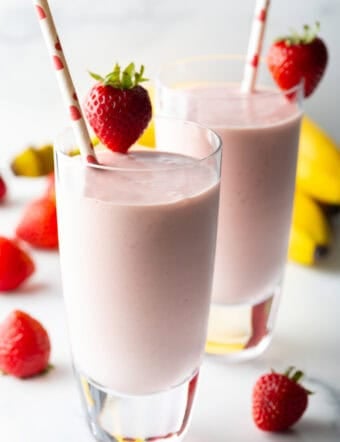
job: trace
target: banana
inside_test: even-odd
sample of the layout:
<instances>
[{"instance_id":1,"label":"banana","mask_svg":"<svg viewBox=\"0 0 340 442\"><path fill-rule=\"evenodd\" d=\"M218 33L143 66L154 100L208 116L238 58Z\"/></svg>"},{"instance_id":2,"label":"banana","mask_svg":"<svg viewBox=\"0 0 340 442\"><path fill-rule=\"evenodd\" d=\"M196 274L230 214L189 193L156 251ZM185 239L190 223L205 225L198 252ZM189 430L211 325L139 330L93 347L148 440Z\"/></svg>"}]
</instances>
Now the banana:
<instances>
[{"instance_id":1,"label":"banana","mask_svg":"<svg viewBox=\"0 0 340 442\"><path fill-rule=\"evenodd\" d=\"M35 147L28 147L14 158L11 164L11 168L13 173L18 176L37 177L43 175L43 166L38 153Z\"/></svg>"},{"instance_id":2,"label":"banana","mask_svg":"<svg viewBox=\"0 0 340 442\"><path fill-rule=\"evenodd\" d=\"M46 175L50 173L54 170L54 162L53 145L48 144L50 145L44 145L38 148L37 147L37 152L42 165L42 170L44 175Z\"/></svg>"},{"instance_id":3,"label":"banana","mask_svg":"<svg viewBox=\"0 0 340 442\"><path fill-rule=\"evenodd\" d=\"M340 175L328 172L323 169L317 164L306 159L299 159L297 167L296 184L297 188L313 198L323 203L335 205L340 204Z\"/></svg>"},{"instance_id":4,"label":"banana","mask_svg":"<svg viewBox=\"0 0 340 442\"><path fill-rule=\"evenodd\" d=\"M335 205L340 204L340 169L338 173L331 173L320 166L319 164L308 159L299 157L298 161L296 182L297 188L310 196L323 203Z\"/></svg>"},{"instance_id":5,"label":"banana","mask_svg":"<svg viewBox=\"0 0 340 442\"><path fill-rule=\"evenodd\" d=\"M318 245L314 239L309 234L293 225L291 229L289 245L288 252L288 256L289 260L290 260L303 265L312 265L319 259L327 253L327 247Z\"/></svg>"},{"instance_id":6,"label":"banana","mask_svg":"<svg viewBox=\"0 0 340 442\"><path fill-rule=\"evenodd\" d=\"M154 119L152 118L142 135L136 143L145 147L154 148L155 146L155 132ZM147 88L150 98L152 106L153 110L154 108L154 88L151 86L147 86Z\"/></svg>"},{"instance_id":7,"label":"banana","mask_svg":"<svg viewBox=\"0 0 340 442\"><path fill-rule=\"evenodd\" d=\"M31 146L27 148L17 155L13 160L11 164L11 168L14 174L19 176L34 177L46 175L53 171L54 166L53 163L53 145L43 145L38 147Z\"/></svg>"},{"instance_id":8,"label":"banana","mask_svg":"<svg viewBox=\"0 0 340 442\"><path fill-rule=\"evenodd\" d=\"M299 191L296 191L294 203L292 222L288 253L288 259L304 265L312 265L320 258L327 253L329 247L331 242L331 230L327 219L320 206L311 198Z\"/></svg>"},{"instance_id":9,"label":"banana","mask_svg":"<svg viewBox=\"0 0 340 442\"><path fill-rule=\"evenodd\" d=\"M292 221L294 226L306 232L310 236L311 236L318 245L329 246L331 241L331 231L329 223L324 213L319 205L311 198L299 191L296 191L295 195Z\"/></svg>"},{"instance_id":10,"label":"banana","mask_svg":"<svg viewBox=\"0 0 340 442\"><path fill-rule=\"evenodd\" d=\"M327 170L337 172L340 168L340 153L339 148L334 140L321 128L311 119L307 116L304 116L302 121L301 130L301 135L299 148L301 153L306 157L313 161L317 161L319 165Z\"/></svg>"},{"instance_id":11,"label":"banana","mask_svg":"<svg viewBox=\"0 0 340 442\"><path fill-rule=\"evenodd\" d=\"M302 122L297 169L297 188L316 199L322 202L330 204L340 204L340 152L335 142L314 122L309 118L305 116Z\"/></svg>"}]
</instances>

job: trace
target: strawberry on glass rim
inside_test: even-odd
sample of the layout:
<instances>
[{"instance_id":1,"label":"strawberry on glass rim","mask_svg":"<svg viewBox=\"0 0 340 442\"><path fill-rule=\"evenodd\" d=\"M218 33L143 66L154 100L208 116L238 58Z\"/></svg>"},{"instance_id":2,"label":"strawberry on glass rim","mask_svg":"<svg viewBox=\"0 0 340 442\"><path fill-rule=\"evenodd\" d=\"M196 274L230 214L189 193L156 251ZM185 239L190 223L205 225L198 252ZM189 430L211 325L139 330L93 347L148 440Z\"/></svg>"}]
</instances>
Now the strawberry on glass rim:
<instances>
[{"instance_id":1,"label":"strawberry on glass rim","mask_svg":"<svg viewBox=\"0 0 340 442\"><path fill-rule=\"evenodd\" d=\"M89 123L97 136L104 145L113 151L122 153L126 153L129 148L138 140L150 122L152 114L151 102L147 90L139 84L148 80L143 77L144 71L143 65L137 73L134 63L130 63L123 71L117 63L112 71L104 77L97 74L89 73L97 82L90 90L85 100L84 109L86 117Z\"/></svg>"},{"instance_id":2,"label":"strawberry on glass rim","mask_svg":"<svg viewBox=\"0 0 340 442\"><path fill-rule=\"evenodd\" d=\"M307 25L304 26L302 35L294 31L290 35L278 38L270 47L267 58L267 65L275 81L281 89L288 90L296 86L302 81L304 82L304 96L308 97L313 93L320 81L325 71L328 60L328 53L327 48L322 39L317 36L321 25L317 22L314 28Z\"/></svg>"}]
</instances>

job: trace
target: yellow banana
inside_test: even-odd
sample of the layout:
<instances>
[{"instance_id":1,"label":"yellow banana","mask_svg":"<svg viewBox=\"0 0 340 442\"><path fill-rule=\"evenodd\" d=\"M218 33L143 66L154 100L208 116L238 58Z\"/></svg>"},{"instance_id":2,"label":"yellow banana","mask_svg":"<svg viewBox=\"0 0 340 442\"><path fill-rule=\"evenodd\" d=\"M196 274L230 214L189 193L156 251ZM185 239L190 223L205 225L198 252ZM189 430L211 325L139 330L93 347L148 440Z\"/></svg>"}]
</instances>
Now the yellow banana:
<instances>
[{"instance_id":1,"label":"yellow banana","mask_svg":"<svg viewBox=\"0 0 340 442\"><path fill-rule=\"evenodd\" d=\"M44 175L43 165L40 159L39 153L35 147L28 147L14 158L11 164L11 168L13 173L18 176L36 177Z\"/></svg>"},{"instance_id":2,"label":"yellow banana","mask_svg":"<svg viewBox=\"0 0 340 442\"><path fill-rule=\"evenodd\" d=\"M297 188L312 197L321 202L335 205L340 204L340 169L338 173L331 173L319 166L317 163L305 158L299 158L297 169L297 177L296 182Z\"/></svg>"},{"instance_id":3,"label":"yellow banana","mask_svg":"<svg viewBox=\"0 0 340 442\"><path fill-rule=\"evenodd\" d=\"M295 195L292 223L289 245L288 254L289 259L298 263L306 265L312 265L327 252L331 241L331 230L327 218L318 204L306 195L301 192L297 191Z\"/></svg>"},{"instance_id":4,"label":"yellow banana","mask_svg":"<svg viewBox=\"0 0 340 442\"><path fill-rule=\"evenodd\" d=\"M311 119L305 115L302 121L301 130L301 134L299 148L300 153L305 157L310 159L312 161L316 161L319 165L327 170L337 172L340 168L340 152L336 142L321 128Z\"/></svg>"},{"instance_id":5,"label":"yellow banana","mask_svg":"<svg viewBox=\"0 0 340 442\"><path fill-rule=\"evenodd\" d=\"M136 143L146 147L154 148L155 146L155 131L154 122L153 118L152 118L148 126L145 130L140 138ZM147 86L147 87L152 105L153 111L154 109L154 88L151 86Z\"/></svg>"},{"instance_id":6,"label":"yellow banana","mask_svg":"<svg viewBox=\"0 0 340 442\"><path fill-rule=\"evenodd\" d=\"M44 145L38 148L37 147L37 151L42 167L43 174L46 175L50 173L54 170L54 162L53 145Z\"/></svg>"},{"instance_id":7,"label":"yellow banana","mask_svg":"<svg viewBox=\"0 0 340 442\"><path fill-rule=\"evenodd\" d=\"M314 122L309 117L304 117L302 122L297 169L297 187L309 195L320 201L331 204L340 204L340 152L335 142Z\"/></svg>"},{"instance_id":8,"label":"yellow banana","mask_svg":"<svg viewBox=\"0 0 340 442\"><path fill-rule=\"evenodd\" d=\"M304 231L319 245L328 246L331 241L331 231L329 223L324 213L319 205L312 199L300 191L296 191L295 195L292 222L295 227Z\"/></svg>"},{"instance_id":9,"label":"yellow banana","mask_svg":"<svg viewBox=\"0 0 340 442\"><path fill-rule=\"evenodd\" d=\"M317 246L315 240L303 230L297 228L296 226L292 225L290 236L289 246L288 251L288 256L289 260L293 261L300 264L306 265L310 265L314 264L317 257Z\"/></svg>"}]
</instances>

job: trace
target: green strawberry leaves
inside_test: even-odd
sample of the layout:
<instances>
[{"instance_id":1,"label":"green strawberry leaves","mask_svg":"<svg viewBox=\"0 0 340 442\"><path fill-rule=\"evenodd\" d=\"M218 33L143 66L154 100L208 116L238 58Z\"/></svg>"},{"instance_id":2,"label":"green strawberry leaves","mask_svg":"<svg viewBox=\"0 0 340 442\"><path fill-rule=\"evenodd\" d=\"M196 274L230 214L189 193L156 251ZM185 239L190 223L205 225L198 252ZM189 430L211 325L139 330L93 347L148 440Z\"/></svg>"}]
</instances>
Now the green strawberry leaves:
<instances>
[{"instance_id":1,"label":"green strawberry leaves","mask_svg":"<svg viewBox=\"0 0 340 442\"><path fill-rule=\"evenodd\" d=\"M144 77L144 66L142 65L139 71L136 71L135 64L131 62L123 71L120 66L116 63L112 72L111 72L104 77L92 72L89 72L90 76L101 83L106 86L110 86L119 89L131 89L143 82L148 81L148 79Z\"/></svg>"},{"instance_id":2,"label":"green strawberry leaves","mask_svg":"<svg viewBox=\"0 0 340 442\"><path fill-rule=\"evenodd\" d=\"M317 36L320 30L320 23L316 21L314 27L307 25L303 25L303 31L300 35L296 30L291 30L291 34L287 36L278 37L275 41L277 42L284 41L287 46L302 44L308 45L313 42Z\"/></svg>"},{"instance_id":3,"label":"green strawberry leaves","mask_svg":"<svg viewBox=\"0 0 340 442\"><path fill-rule=\"evenodd\" d=\"M304 374L301 370L296 370L294 366L289 366L288 368L283 374L288 377L291 381L298 383L303 378ZM307 394L313 394L315 393L303 387ZM272 369L272 373L275 373L274 369L273 371Z\"/></svg>"}]
</instances>

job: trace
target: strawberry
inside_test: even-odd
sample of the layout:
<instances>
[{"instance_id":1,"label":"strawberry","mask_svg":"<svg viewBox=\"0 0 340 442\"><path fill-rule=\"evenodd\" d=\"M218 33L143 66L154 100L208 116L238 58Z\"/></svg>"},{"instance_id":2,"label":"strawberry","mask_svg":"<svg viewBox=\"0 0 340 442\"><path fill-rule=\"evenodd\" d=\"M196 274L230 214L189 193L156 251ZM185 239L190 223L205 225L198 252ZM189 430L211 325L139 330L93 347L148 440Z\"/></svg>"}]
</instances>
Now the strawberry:
<instances>
[{"instance_id":1,"label":"strawberry","mask_svg":"<svg viewBox=\"0 0 340 442\"><path fill-rule=\"evenodd\" d=\"M29 276L33 274L35 267L34 263L28 254L23 250L14 242L4 237L0 237L0 291L10 291L15 289L21 285Z\"/></svg>"},{"instance_id":2,"label":"strawberry","mask_svg":"<svg viewBox=\"0 0 340 442\"><path fill-rule=\"evenodd\" d=\"M44 327L35 319L26 313L21 311L15 310L0 325L0 369L7 374L22 378L30 377L43 372L47 368L51 349L49 337Z\"/></svg>"},{"instance_id":3,"label":"strawberry","mask_svg":"<svg viewBox=\"0 0 340 442\"><path fill-rule=\"evenodd\" d=\"M290 367L284 374L277 373L273 371L260 377L254 386L252 411L254 421L258 428L265 431L282 431L287 429L297 422L301 418L307 407L308 403L308 394L311 393L298 383L304 374L298 370L294 372L294 367Z\"/></svg>"},{"instance_id":4,"label":"strawberry","mask_svg":"<svg viewBox=\"0 0 340 442\"><path fill-rule=\"evenodd\" d=\"M311 29L308 25L304 25L304 31L302 36L295 32L290 36L280 38L270 47L267 59L267 65L274 79L280 88L284 90L290 89L297 85L303 80L304 82L304 96L307 97L311 95L319 83L325 71L328 59L328 52L325 43L317 35L319 28L319 23L316 23L315 29Z\"/></svg>"},{"instance_id":5,"label":"strawberry","mask_svg":"<svg viewBox=\"0 0 340 442\"><path fill-rule=\"evenodd\" d=\"M26 208L21 221L17 227L16 232L17 237L27 242L32 246L37 248L54 249L58 248L58 240L57 223L56 206L55 201L51 198L45 196L30 203Z\"/></svg>"},{"instance_id":6,"label":"strawberry","mask_svg":"<svg viewBox=\"0 0 340 442\"><path fill-rule=\"evenodd\" d=\"M136 72L134 64L130 63L122 73L118 63L114 68L114 70L103 78L99 75L92 73L89 74L98 81L91 89L85 101L84 110L87 118L95 133L102 143L112 150L122 153L126 153L130 146L136 142L148 125L152 115L152 111L150 99L147 90L138 84L147 80L143 78L144 66L141 67L140 72Z\"/></svg>"},{"instance_id":7,"label":"strawberry","mask_svg":"<svg viewBox=\"0 0 340 442\"><path fill-rule=\"evenodd\" d=\"M2 202L5 198L7 191L7 189L6 184L4 180L0 175L0 202Z\"/></svg>"}]
</instances>

